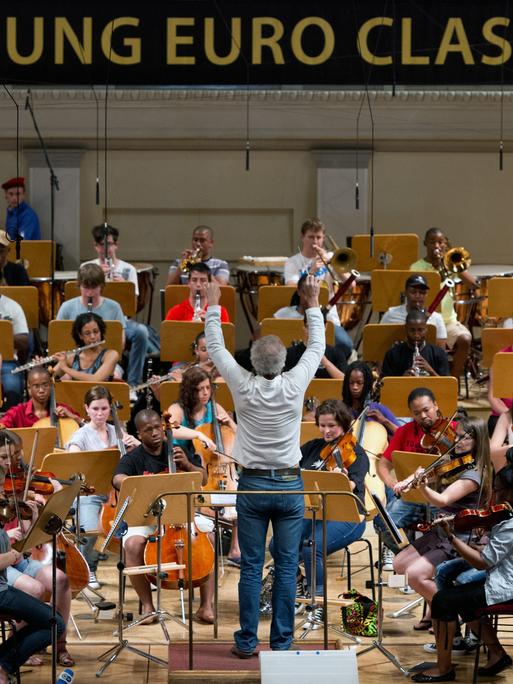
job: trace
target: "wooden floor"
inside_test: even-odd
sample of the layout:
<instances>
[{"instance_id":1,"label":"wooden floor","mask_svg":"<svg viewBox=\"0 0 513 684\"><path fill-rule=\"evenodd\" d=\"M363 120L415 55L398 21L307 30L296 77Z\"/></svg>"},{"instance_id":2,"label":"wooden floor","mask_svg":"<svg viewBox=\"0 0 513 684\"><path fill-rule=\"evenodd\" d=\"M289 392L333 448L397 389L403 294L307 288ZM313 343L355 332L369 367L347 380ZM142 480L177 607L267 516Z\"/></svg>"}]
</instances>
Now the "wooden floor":
<instances>
[{"instance_id":1,"label":"wooden floor","mask_svg":"<svg viewBox=\"0 0 513 684\"><path fill-rule=\"evenodd\" d=\"M87 684L98 680L95 675L99 665L98 656L116 643L116 637L112 635L117 625L111 620L95 622L87 605L82 599L73 600L73 614L82 635L81 641L71 626L69 636L69 650L76 659L74 684ZM385 587L384 592L385 620L384 625L384 644L399 660L404 667L409 668L420 662L434 659L422 650L422 644L433 640L432 636L424 632L414 632L412 626L420 616L421 607L392 620L389 614L417 596L403 596L398 589ZM117 661L109 667L102 677L104 681L126 684L129 679L132 684L162 684L168 680L167 671L144 658L124 651ZM238 569L226 566L220 584L220 617L219 638L230 641L237 626L238 601L237 596ZM384 676L402 679L401 673L377 649L358 658L360 684L382 684ZM167 660L167 647L160 625L139 626L125 633L130 645ZM98 575L103 584L102 591L107 599L117 601L117 575L114 558L101 564ZM329 558L329 596L334 597L346 589L346 581L339 580L343 554L337 553ZM46 664L23 675L22 681L26 684L51 682L50 656ZM364 586L369 576L368 567L362 567L368 554L353 557L353 570L363 568L355 577L353 585L364 593L370 593ZM459 682L470 682L473 664L473 657L457 657L457 676ZM163 595L164 608L176 614L179 609L176 593L167 591ZM183 640L187 638L187 631L172 620L167 623L172 640ZM195 639L206 640L213 638L213 627L194 624ZM137 612L137 604L133 590L128 588L125 611ZM263 642L268 638L269 619L261 619L260 637ZM493 679L497 683L513 682L513 669ZM509 652L513 654L513 635L506 634L502 640ZM334 606L330 611L330 622L337 623L341 620L338 609ZM318 640L321 632L314 632L311 637ZM367 533L375 540L371 527ZM372 641L364 638L363 647Z\"/></svg>"}]
</instances>

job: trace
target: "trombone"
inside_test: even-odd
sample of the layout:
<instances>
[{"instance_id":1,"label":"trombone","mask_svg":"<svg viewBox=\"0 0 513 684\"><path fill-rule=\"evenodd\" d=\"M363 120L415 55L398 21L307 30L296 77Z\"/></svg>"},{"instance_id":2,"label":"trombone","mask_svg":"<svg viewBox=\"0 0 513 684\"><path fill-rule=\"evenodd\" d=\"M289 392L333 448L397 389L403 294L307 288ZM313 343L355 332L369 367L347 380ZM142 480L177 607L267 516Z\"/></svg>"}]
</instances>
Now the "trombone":
<instances>
[{"instance_id":1,"label":"trombone","mask_svg":"<svg viewBox=\"0 0 513 684\"><path fill-rule=\"evenodd\" d=\"M327 261L319 254L320 258L323 262L334 281L340 284L342 275L351 272L355 269L357 261L357 255L355 251L350 248L340 248L331 235L327 234L326 237L333 249L333 256Z\"/></svg>"},{"instance_id":2,"label":"trombone","mask_svg":"<svg viewBox=\"0 0 513 684\"><path fill-rule=\"evenodd\" d=\"M439 271L442 281L447 280L452 275L461 273L467 270L470 266L472 262L470 252L463 247L455 247L448 250L443 256Z\"/></svg>"}]
</instances>

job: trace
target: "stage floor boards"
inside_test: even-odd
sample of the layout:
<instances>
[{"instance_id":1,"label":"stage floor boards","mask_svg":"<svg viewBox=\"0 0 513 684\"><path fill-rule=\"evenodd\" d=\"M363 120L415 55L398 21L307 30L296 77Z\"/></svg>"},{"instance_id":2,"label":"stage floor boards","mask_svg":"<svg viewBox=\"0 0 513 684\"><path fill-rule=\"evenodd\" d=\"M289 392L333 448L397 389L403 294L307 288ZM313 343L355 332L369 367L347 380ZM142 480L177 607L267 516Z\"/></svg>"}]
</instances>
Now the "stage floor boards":
<instances>
[{"instance_id":1,"label":"stage floor boards","mask_svg":"<svg viewBox=\"0 0 513 684\"><path fill-rule=\"evenodd\" d=\"M72 611L83 637L80 641L71 626L68 640L70 652L76 660L74 684L87 684L104 680L113 684L147 684L163 684L168 681L167 671L143 658L124 651L115 663L109 666L100 680L94 676L99 666L97 657L117 642L113 635L116 625L113 621L100 620L96 624L87 605L83 600L73 600ZM421 649L423 644L435 639L426 632L416 632L411 628L420 617L421 607L396 619L388 617L389 613L416 598L416 594L405 596L396 589L384 588L385 628L384 646L399 659L403 667L409 668L420 662L435 659ZM237 625L238 602L237 595L238 569L226 566L220 582L220 614L219 639L230 640ZM383 677L394 677L396 682L403 680L402 674L376 648L358 659L360 684L383 684ZM138 626L125 634L131 645L167 660L167 646L160 625ZM100 564L98 575L103 584L102 591L107 600L117 601L117 577L114 555L110 560ZM346 590L346 580L339 581L342 553L330 556L328 596L333 597ZM50 657L46 656L46 664L22 676L24 684L48 684L51 679ZM457 681L470 682L474 656L455 657L457 665ZM163 596L163 607L175 614L179 607L175 592L164 591ZM187 631L172 620L167 622L172 641L187 639ZM213 628L194 623L195 638L203 641L213 639ZM370 574L366 568L354 576L354 586L365 594L371 593L363 587ZM127 585L125 611L138 612L135 592ZM480 682L493 681L499 684L513 681L513 668L490 680L480 677ZM513 634L505 634L501 639L508 652L513 656ZM352 557L353 570L358 570L367 557L366 552ZM260 638L265 640L269 632L269 619L261 619ZM330 607L330 622L340 622L340 613L336 607ZM323 637L317 630L308 637L317 641ZM338 636L330 631L330 641ZM369 643L371 639L363 639L363 647ZM376 539L370 528L370 537ZM58 666L58 673L64 668ZM244 661L240 661L242 670Z\"/></svg>"}]
</instances>

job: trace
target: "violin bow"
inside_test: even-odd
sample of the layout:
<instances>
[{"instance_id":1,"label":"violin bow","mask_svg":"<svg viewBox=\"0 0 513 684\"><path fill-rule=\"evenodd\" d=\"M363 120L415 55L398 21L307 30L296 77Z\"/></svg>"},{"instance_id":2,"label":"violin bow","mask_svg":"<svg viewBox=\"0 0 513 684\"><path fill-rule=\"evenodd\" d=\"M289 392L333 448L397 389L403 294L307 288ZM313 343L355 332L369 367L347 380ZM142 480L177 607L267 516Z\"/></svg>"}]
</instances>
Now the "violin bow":
<instances>
[{"instance_id":1,"label":"violin bow","mask_svg":"<svg viewBox=\"0 0 513 684\"><path fill-rule=\"evenodd\" d=\"M24 503L27 500L30 483L32 476L33 466L37 449L39 438L39 429L37 428L34 436L28 468L24 490L23 495L23 499Z\"/></svg>"}]
</instances>

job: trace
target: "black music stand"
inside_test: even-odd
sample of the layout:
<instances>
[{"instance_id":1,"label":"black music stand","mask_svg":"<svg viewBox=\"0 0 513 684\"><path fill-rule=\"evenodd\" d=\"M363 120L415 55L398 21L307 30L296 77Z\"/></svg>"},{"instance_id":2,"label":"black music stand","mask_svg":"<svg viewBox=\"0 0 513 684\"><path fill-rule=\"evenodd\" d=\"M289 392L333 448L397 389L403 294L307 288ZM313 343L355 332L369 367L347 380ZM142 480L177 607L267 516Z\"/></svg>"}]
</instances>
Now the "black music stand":
<instances>
[{"instance_id":1,"label":"black music stand","mask_svg":"<svg viewBox=\"0 0 513 684\"><path fill-rule=\"evenodd\" d=\"M46 543L51 540L52 544L52 599L51 603L52 613L51 621L52 677L52 682L56 682L57 656L57 638L56 605L57 537L61 531L69 510L80 489L81 483L77 481L50 496L36 521L32 526L24 539L12 545L19 552L28 551L38 545Z\"/></svg>"}]
</instances>

